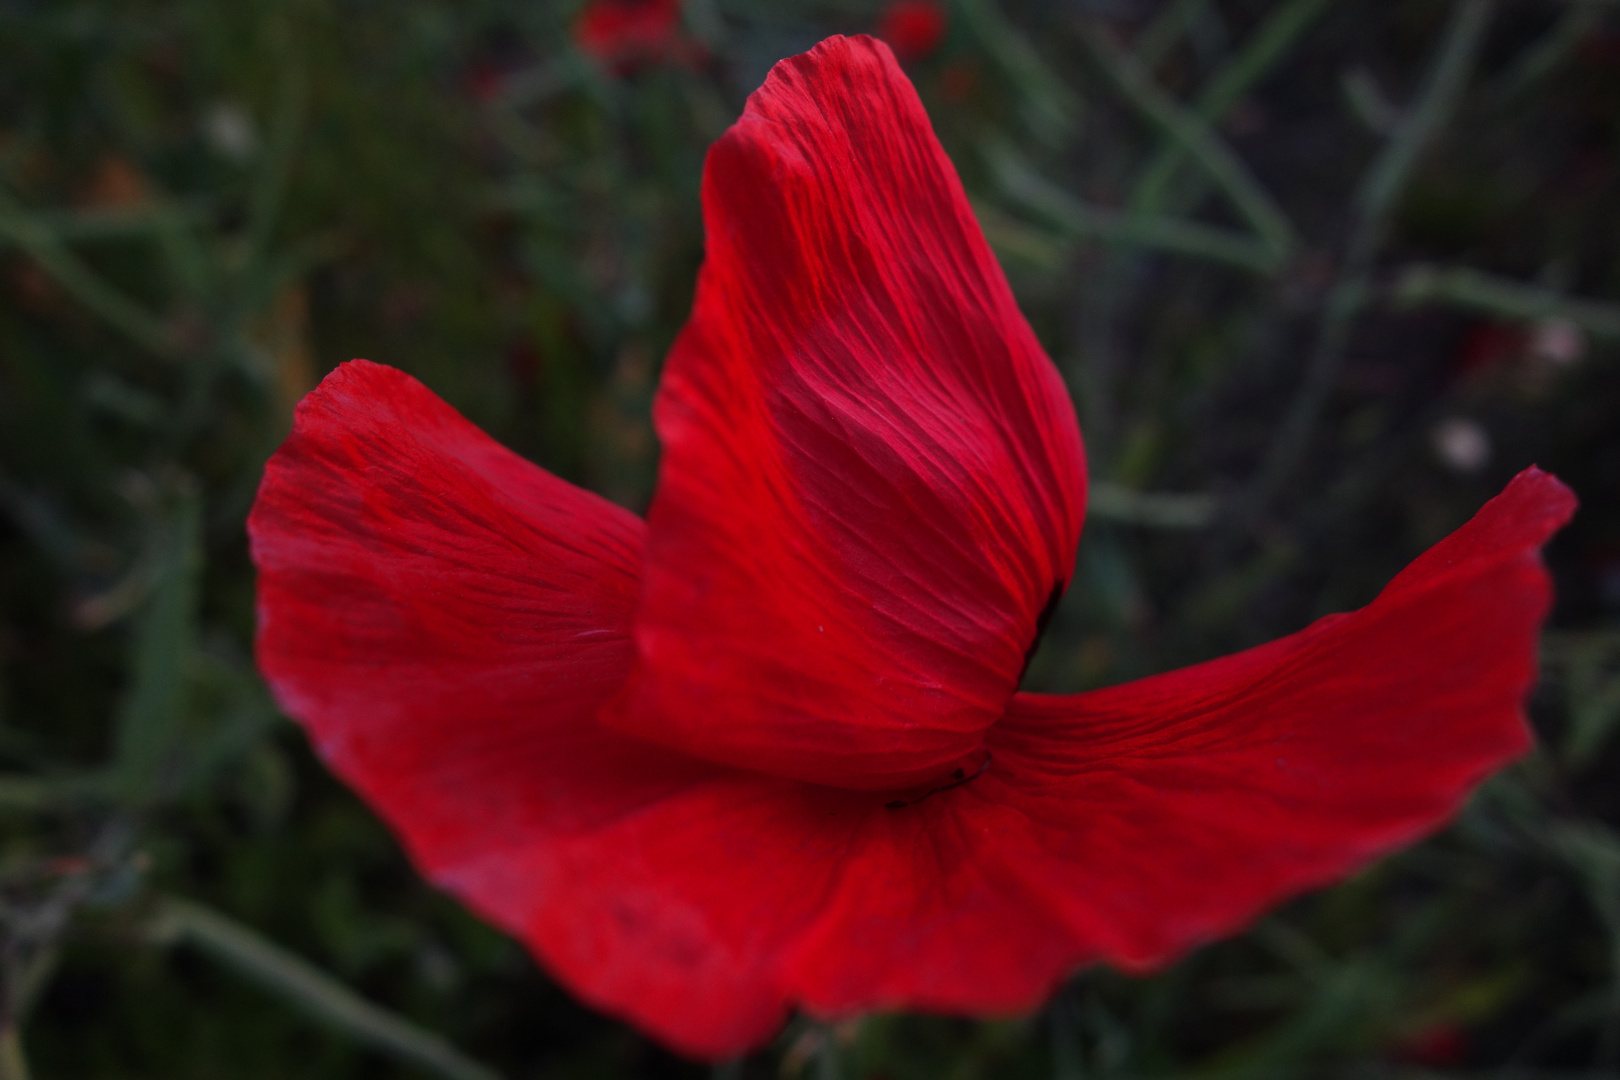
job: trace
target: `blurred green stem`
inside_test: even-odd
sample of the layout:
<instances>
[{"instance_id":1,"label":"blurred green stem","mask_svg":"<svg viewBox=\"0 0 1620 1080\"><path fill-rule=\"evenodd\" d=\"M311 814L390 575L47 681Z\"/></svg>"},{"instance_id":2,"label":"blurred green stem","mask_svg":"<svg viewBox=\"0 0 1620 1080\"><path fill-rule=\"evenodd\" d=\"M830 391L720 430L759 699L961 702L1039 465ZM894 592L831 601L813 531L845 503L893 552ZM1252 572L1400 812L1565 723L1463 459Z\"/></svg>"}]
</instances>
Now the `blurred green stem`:
<instances>
[{"instance_id":1,"label":"blurred green stem","mask_svg":"<svg viewBox=\"0 0 1620 1080\"><path fill-rule=\"evenodd\" d=\"M1193 104L1191 113L1209 125L1219 122L1239 99L1287 53L1289 48L1332 0L1294 0L1277 8L1250 38L1238 54L1222 67ZM1167 189L1190 152L1184 140L1171 137L1165 140L1136 183L1130 204L1133 211L1144 214L1163 211Z\"/></svg>"},{"instance_id":2,"label":"blurred green stem","mask_svg":"<svg viewBox=\"0 0 1620 1080\"><path fill-rule=\"evenodd\" d=\"M42 270L86 308L136 344L161 359L171 360L178 351L173 337L161 321L106 282L70 250L59 237L12 197L10 193L0 187L0 242L8 242L24 251Z\"/></svg>"},{"instance_id":3,"label":"blurred green stem","mask_svg":"<svg viewBox=\"0 0 1620 1080\"><path fill-rule=\"evenodd\" d=\"M1271 441L1255 478L1237 502L1231 524L1233 534L1245 532L1263 513L1268 502L1298 468L1339 374L1353 322L1368 297L1375 259L1388 230L1389 218L1420 154L1451 115L1473 69L1489 20L1494 0L1458 0L1418 100L1368 172L1359 191L1352 230L1343 262L1327 297L1316 340L1299 387Z\"/></svg>"},{"instance_id":4,"label":"blurred green stem","mask_svg":"<svg viewBox=\"0 0 1620 1080\"><path fill-rule=\"evenodd\" d=\"M77 808L105 801L111 797L115 789L111 778L105 773L96 772L49 777L13 774L0 774L0 811L8 810L42 812Z\"/></svg>"},{"instance_id":5,"label":"blurred green stem","mask_svg":"<svg viewBox=\"0 0 1620 1080\"><path fill-rule=\"evenodd\" d=\"M29 1080L31 1075L23 1051L19 1029L14 1025L7 1024L0 1032L0 1080Z\"/></svg>"},{"instance_id":6,"label":"blurred green stem","mask_svg":"<svg viewBox=\"0 0 1620 1080\"><path fill-rule=\"evenodd\" d=\"M1279 269L1277 255L1261 241L1233 230L1166 216L1123 213L1085 203L1035 173L1006 146L991 146L984 150L985 160L1000 190L1072 239L1088 239L1122 246L1155 249L1225 263L1261 275L1273 274Z\"/></svg>"},{"instance_id":7,"label":"blurred green stem","mask_svg":"<svg viewBox=\"0 0 1620 1080\"><path fill-rule=\"evenodd\" d=\"M1491 88L1490 95L1497 103L1506 103L1551 73L1601 21L1605 7L1612 6L1613 0L1571 0L1566 11L1546 34L1523 52L1509 69L1499 77Z\"/></svg>"},{"instance_id":8,"label":"blurred green stem","mask_svg":"<svg viewBox=\"0 0 1620 1080\"><path fill-rule=\"evenodd\" d=\"M1159 126L1217 182L1276 262L1286 258L1298 242L1295 229L1267 191L1203 118L1179 105L1157 86L1149 74L1101 28L1086 22L1081 25L1081 35L1100 65L1137 109Z\"/></svg>"},{"instance_id":9,"label":"blurred green stem","mask_svg":"<svg viewBox=\"0 0 1620 1080\"><path fill-rule=\"evenodd\" d=\"M1197 529L1208 525L1214 516L1218 504L1213 496L1198 494L1147 493L1134 491L1111 483L1093 481L1088 492L1087 511L1090 515L1127 524L1168 529Z\"/></svg>"},{"instance_id":10,"label":"blurred green stem","mask_svg":"<svg viewBox=\"0 0 1620 1080\"><path fill-rule=\"evenodd\" d=\"M816 1061L814 1080L843 1080L845 1071L843 1067L843 1053L835 1031L828 1027Z\"/></svg>"},{"instance_id":11,"label":"blurred green stem","mask_svg":"<svg viewBox=\"0 0 1620 1080\"><path fill-rule=\"evenodd\" d=\"M1555 290L1526 284L1460 267L1442 267L1420 264L1409 267L1398 276L1391 290L1391 298L1397 306L1444 304L1501 318L1527 322L1548 319L1563 319L1594 337L1620 338L1620 304L1567 297Z\"/></svg>"},{"instance_id":12,"label":"blurred green stem","mask_svg":"<svg viewBox=\"0 0 1620 1080\"><path fill-rule=\"evenodd\" d=\"M1200 10L1208 0L1176 0L1163 8L1145 28L1135 35L1131 43L1133 54L1137 62L1144 70L1151 71L1161 63L1197 18Z\"/></svg>"},{"instance_id":13,"label":"blurred green stem","mask_svg":"<svg viewBox=\"0 0 1620 1080\"><path fill-rule=\"evenodd\" d=\"M207 954L279 996L314 1019L392 1057L449 1080L500 1080L495 1072L462 1054L449 1041L361 998L349 988L311 964L228 917L190 901L169 897L160 900L148 930L152 939L163 945L187 944Z\"/></svg>"},{"instance_id":14,"label":"blurred green stem","mask_svg":"<svg viewBox=\"0 0 1620 1080\"><path fill-rule=\"evenodd\" d=\"M308 101L308 79L304 69L302 53L288 41L281 47L285 57L266 159L252 190L242 261L244 268L256 266L266 255L281 210L303 131Z\"/></svg>"},{"instance_id":15,"label":"blurred green stem","mask_svg":"<svg viewBox=\"0 0 1620 1080\"><path fill-rule=\"evenodd\" d=\"M131 658L133 680L116 716L113 769L122 798L131 806L144 806L162 794L173 757L181 741L181 722L185 713L189 673L196 645L200 577L203 566L203 510L195 482L182 475L175 477L174 505L156 526L158 558L152 589L136 623Z\"/></svg>"},{"instance_id":16,"label":"blurred green stem","mask_svg":"<svg viewBox=\"0 0 1620 1080\"><path fill-rule=\"evenodd\" d=\"M1022 97L1021 115L1033 133L1049 144L1058 145L1075 125L1081 106L1079 99L1066 83L1056 75L1026 38L1014 27L990 0L955 0L958 14L993 62L1017 89Z\"/></svg>"},{"instance_id":17,"label":"blurred green stem","mask_svg":"<svg viewBox=\"0 0 1620 1080\"><path fill-rule=\"evenodd\" d=\"M64 242L113 242L147 238L175 227L198 224L206 218L202 205L168 202L157 202L130 208L94 208L70 211L34 212L31 216L38 226Z\"/></svg>"}]
</instances>

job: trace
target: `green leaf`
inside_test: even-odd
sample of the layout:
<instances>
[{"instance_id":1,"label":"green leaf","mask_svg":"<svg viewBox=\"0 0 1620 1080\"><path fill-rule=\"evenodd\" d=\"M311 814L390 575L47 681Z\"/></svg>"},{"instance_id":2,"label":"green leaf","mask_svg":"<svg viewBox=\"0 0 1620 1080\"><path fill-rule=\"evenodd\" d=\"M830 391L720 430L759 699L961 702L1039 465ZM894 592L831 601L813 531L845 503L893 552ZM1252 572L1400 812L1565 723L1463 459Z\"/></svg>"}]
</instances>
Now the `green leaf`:
<instances>
[{"instance_id":1,"label":"green leaf","mask_svg":"<svg viewBox=\"0 0 1620 1080\"><path fill-rule=\"evenodd\" d=\"M137 617L133 639L132 683L116 719L114 773L124 800L139 805L150 801L159 791L183 726L187 700L187 677L195 647L201 551L201 502L195 491L181 492L168 519L159 526L158 563L150 599Z\"/></svg>"}]
</instances>

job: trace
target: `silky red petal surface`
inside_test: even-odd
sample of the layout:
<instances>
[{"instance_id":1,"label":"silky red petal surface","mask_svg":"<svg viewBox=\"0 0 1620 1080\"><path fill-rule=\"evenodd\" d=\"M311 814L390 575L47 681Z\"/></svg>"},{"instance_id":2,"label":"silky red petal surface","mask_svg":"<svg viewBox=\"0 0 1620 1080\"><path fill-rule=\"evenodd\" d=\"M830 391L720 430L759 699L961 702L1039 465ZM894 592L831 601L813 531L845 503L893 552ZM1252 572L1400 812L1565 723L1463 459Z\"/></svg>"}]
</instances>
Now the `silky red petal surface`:
<instances>
[{"instance_id":1,"label":"silky red petal surface","mask_svg":"<svg viewBox=\"0 0 1620 1080\"><path fill-rule=\"evenodd\" d=\"M293 433L269 464L248 526L259 572L257 661L285 711L305 725L323 758L393 825L423 871L505 926L525 920L532 902L516 880L508 892L480 888L486 865L510 863L526 845L549 842L636 812L716 769L599 728L591 718L621 685L633 658L629 634L644 527L632 514L563 482L497 445L411 377L391 368L356 360L341 367L299 406Z\"/></svg>"},{"instance_id":2,"label":"silky red petal surface","mask_svg":"<svg viewBox=\"0 0 1620 1080\"><path fill-rule=\"evenodd\" d=\"M1131 969L1160 964L1251 920L1271 904L1347 873L1445 823L1479 781L1529 746L1522 704L1533 677L1536 634L1550 594L1537 549L1573 510L1573 498L1557 480L1533 470L1395 579L1371 605L1257 649L1147 680L1075 697L1020 695L988 740L993 762L977 779L891 810L879 795L741 775L671 795L656 808L570 840L554 854L557 887L579 896L542 915L531 932L575 972L614 971L613 993L641 1023L689 1053L719 1059L751 1045L718 1022L726 1000L752 1023L770 1001L834 1018L888 1006L992 1016L1029 1010L1081 964L1105 959ZM705 1018L692 1007L692 986L717 993Z\"/></svg>"},{"instance_id":3,"label":"silky red petal surface","mask_svg":"<svg viewBox=\"0 0 1620 1080\"><path fill-rule=\"evenodd\" d=\"M1254 651L1074 699L1021 696L990 738L991 766L973 781L894 809L880 796L713 767L602 729L591 718L627 673L640 527L634 518L503 451L406 375L360 362L338 370L301 408L293 436L272 461L250 524L261 580L260 662L285 708L309 728L325 758L391 822L428 875L521 939L575 992L691 1055L721 1060L768 1039L795 1004L829 1016L888 1006L980 1013L1025 1010L1084 961L1154 964L1241 923L1278 898L1334 877L1443 822L1474 783L1527 744L1520 710L1548 588L1535 549L1572 509L1569 493L1544 473L1524 474L1472 522L1406 570L1371 606Z\"/></svg>"},{"instance_id":4,"label":"silky red petal surface","mask_svg":"<svg viewBox=\"0 0 1620 1080\"><path fill-rule=\"evenodd\" d=\"M1014 691L1041 614L1070 577L1083 507L1084 471L1078 431L1066 389L1018 310L916 95L885 45L866 38L835 38L778 65L736 125L711 148L704 179L707 254L691 319L669 357L654 412L664 451L650 522L643 595L635 630L639 665L613 724L700 756L781 776L853 788L898 788L939 778L978 746Z\"/></svg>"},{"instance_id":5,"label":"silky red petal surface","mask_svg":"<svg viewBox=\"0 0 1620 1080\"><path fill-rule=\"evenodd\" d=\"M786 964L829 919L828 900L843 883L845 856L893 862L910 895L930 895L937 911L1015 919L1021 911L992 896L973 900L979 877L954 857L940 867L914 857L936 819L884 810L881 798L708 766L595 725L593 715L622 682L632 660L628 637L642 527L633 516L558 480L496 445L413 379L395 370L358 360L341 368L301 405L293 434L270 464L249 524L260 587L259 661L282 706L308 729L322 755L394 828L426 875L526 942L556 976L588 1002L626 1017L687 1054L719 1059L770 1039L796 1000ZM1025 951L1046 949L1047 939L1025 919ZM1009 940L997 956L1019 957Z\"/></svg>"},{"instance_id":6,"label":"silky red petal surface","mask_svg":"<svg viewBox=\"0 0 1620 1080\"><path fill-rule=\"evenodd\" d=\"M733 881L733 893L774 895L792 912L778 993L825 1016L896 1006L982 1014L1027 1010L1075 967L1102 958L1130 967L1153 966L1245 923L1282 898L1332 880L1444 823L1478 782L1529 746L1521 705L1533 679L1536 636L1550 593L1537 549L1574 509L1573 497L1555 478L1530 470L1463 528L1408 567L1371 605L1265 646L1155 678L1072 698L1020 695L989 739L992 766L976 780L899 809L878 808L858 794L805 787L774 805L793 807L765 823L780 832L773 842L754 835L734 859L725 836L760 826L745 814L724 815L716 845L700 855L712 882ZM671 882L680 847L662 814L638 818L632 876ZM773 843L781 851L805 852L783 881L752 868ZM595 849L604 882L627 867L605 843ZM746 941L762 925L751 908L730 933ZM825 882L802 867L837 852ZM698 903L716 917L731 904L723 894Z\"/></svg>"},{"instance_id":7,"label":"silky red petal surface","mask_svg":"<svg viewBox=\"0 0 1620 1080\"><path fill-rule=\"evenodd\" d=\"M990 743L997 767L1009 774L1008 802L1028 823L1022 839L1003 851L1023 879L1050 897L1097 953L1129 967L1157 966L1199 942L1235 929L1282 897L1341 877L1381 853L1409 842L1447 822L1479 781L1530 747L1522 704L1535 679L1537 635L1552 592L1538 549L1573 514L1575 498L1558 480L1533 468L1521 474L1469 523L1411 564L1365 609L1320 620L1300 633L1243 653L1134 683L1073 697L1018 696Z\"/></svg>"}]
</instances>

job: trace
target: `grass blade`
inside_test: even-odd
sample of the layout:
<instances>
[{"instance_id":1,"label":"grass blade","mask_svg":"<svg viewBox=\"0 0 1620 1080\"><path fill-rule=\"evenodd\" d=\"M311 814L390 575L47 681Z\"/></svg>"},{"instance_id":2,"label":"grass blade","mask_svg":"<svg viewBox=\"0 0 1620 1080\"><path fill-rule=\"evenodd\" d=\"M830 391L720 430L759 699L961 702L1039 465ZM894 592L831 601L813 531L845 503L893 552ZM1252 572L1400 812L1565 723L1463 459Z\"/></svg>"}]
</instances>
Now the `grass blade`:
<instances>
[{"instance_id":1,"label":"grass blade","mask_svg":"<svg viewBox=\"0 0 1620 1080\"><path fill-rule=\"evenodd\" d=\"M1024 36L1013 27L989 0L958 0L958 11L976 39L1003 73L1017 88L1023 99L1021 112L1029 129L1049 144L1057 144L1073 128L1081 107L1076 93L1054 73Z\"/></svg>"},{"instance_id":2,"label":"grass blade","mask_svg":"<svg viewBox=\"0 0 1620 1080\"><path fill-rule=\"evenodd\" d=\"M274 993L319 1022L385 1054L448 1080L500 1080L497 1073L461 1053L450 1042L364 999L336 979L249 928L207 907L177 897L162 898L150 928L151 937L162 945L186 944L210 956Z\"/></svg>"},{"instance_id":3,"label":"grass blade","mask_svg":"<svg viewBox=\"0 0 1620 1080\"><path fill-rule=\"evenodd\" d=\"M1418 158L1450 116L1472 72L1485 35L1493 5L1492 0L1458 0L1436 51L1418 100L1399 129L1373 163L1358 190L1355 221L1341 268L1328 294L1316 339L1300 384L1271 441L1253 482L1237 502L1230 531L1235 536L1257 520L1274 493L1286 482L1300 462L1337 379L1354 319L1369 295L1374 262L1388 227L1388 217Z\"/></svg>"},{"instance_id":4,"label":"grass blade","mask_svg":"<svg viewBox=\"0 0 1620 1080\"><path fill-rule=\"evenodd\" d=\"M1332 0L1294 0L1277 9L1255 32L1241 51L1217 73L1192 107L1192 114L1210 124L1216 124L1239 99L1284 57L1303 31L1309 27ZM1131 202L1133 210L1149 213L1161 210L1169 184L1188 157L1188 148L1182 141L1172 138L1165 141L1137 181Z\"/></svg>"},{"instance_id":5,"label":"grass blade","mask_svg":"<svg viewBox=\"0 0 1620 1080\"><path fill-rule=\"evenodd\" d=\"M1285 258L1297 245L1297 233L1280 208L1245 165L1203 118L1178 104L1157 86L1149 74L1099 27L1083 23L1080 33L1094 56L1121 91L1143 115L1163 129L1218 184L1274 257Z\"/></svg>"},{"instance_id":6,"label":"grass blade","mask_svg":"<svg viewBox=\"0 0 1620 1080\"><path fill-rule=\"evenodd\" d=\"M202 520L200 498L192 491L179 496L171 519L165 523L153 592L136 623L132 668L133 682L116 719L114 767L123 796L134 804L149 801L156 792L181 728L186 705L187 675L195 644L201 553Z\"/></svg>"},{"instance_id":7,"label":"grass blade","mask_svg":"<svg viewBox=\"0 0 1620 1080\"><path fill-rule=\"evenodd\" d=\"M1270 275L1281 269L1279 256L1258 239L1226 229L1178 218L1133 214L1090 205L1076 198L1039 176L1006 147L993 147L985 150L985 159L1001 191L1072 239L1088 239L1123 246L1154 249L1225 263L1260 275Z\"/></svg>"},{"instance_id":8,"label":"grass blade","mask_svg":"<svg viewBox=\"0 0 1620 1080\"><path fill-rule=\"evenodd\" d=\"M1398 276L1390 294L1397 306L1419 306L1427 304L1444 304L1500 318L1529 322L1551 319L1566 320L1594 337L1620 338L1620 304L1567 297L1555 290L1527 284L1461 267L1442 267L1420 264L1409 267Z\"/></svg>"},{"instance_id":9,"label":"grass blade","mask_svg":"<svg viewBox=\"0 0 1620 1080\"><path fill-rule=\"evenodd\" d=\"M4 189L0 189L0 243L9 243L23 251L60 286L89 311L143 349L162 359L171 360L178 351L173 337L161 321L104 280L69 249L60 237L33 216Z\"/></svg>"}]
</instances>

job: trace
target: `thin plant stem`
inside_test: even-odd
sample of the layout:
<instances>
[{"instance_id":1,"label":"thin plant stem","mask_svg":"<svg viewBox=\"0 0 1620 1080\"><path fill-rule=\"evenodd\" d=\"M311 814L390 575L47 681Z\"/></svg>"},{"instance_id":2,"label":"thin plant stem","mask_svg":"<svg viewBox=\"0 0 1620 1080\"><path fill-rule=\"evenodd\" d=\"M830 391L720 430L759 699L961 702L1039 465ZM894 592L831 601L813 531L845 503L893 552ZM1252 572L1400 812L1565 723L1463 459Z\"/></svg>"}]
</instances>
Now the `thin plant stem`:
<instances>
[{"instance_id":1,"label":"thin plant stem","mask_svg":"<svg viewBox=\"0 0 1620 1080\"><path fill-rule=\"evenodd\" d=\"M40 813L78 810L86 806L111 800L116 790L110 776L103 771L55 776L39 776L14 773L0 773L0 812L13 811Z\"/></svg>"},{"instance_id":2,"label":"thin plant stem","mask_svg":"<svg viewBox=\"0 0 1620 1080\"><path fill-rule=\"evenodd\" d=\"M1332 0L1293 0L1279 8L1257 29L1244 46L1210 81L1191 107L1191 113L1209 124L1215 124L1284 56L1303 31L1311 25ZM1130 204L1133 211L1146 214L1162 211L1169 186L1189 154L1188 146L1180 139L1168 136L1136 182Z\"/></svg>"},{"instance_id":3,"label":"thin plant stem","mask_svg":"<svg viewBox=\"0 0 1620 1080\"><path fill-rule=\"evenodd\" d=\"M1556 290L1527 284L1461 267L1440 267L1424 264L1411 266L1398 275L1390 292L1391 302L1400 307L1442 304L1505 319L1528 322L1546 319L1563 319L1594 337L1620 338L1620 304L1568 297Z\"/></svg>"},{"instance_id":4,"label":"thin plant stem","mask_svg":"<svg viewBox=\"0 0 1620 1080\"><path fill-rule=\"evenodd\" d=\"M163 944L185 943L231 967L320 1022L390 1056L448 1080L498 1080L498 1073L464 1055L445 1039L367 1001L313 965L222 914L187 900L170 897L161 900L150 928L153 939Z\"/></svg>"},{"instance_id":5,"label":"thin plant stem","mask_svg":"<svg viewBox=\"0 0 1620 1080\"><path fill-rule=\"evenodd\" d=\"M9 1024L0 1029L0 1080L30 1080L31 1074L23 1051L19 1029L14 1025Z\"/></svg>"},{"instance_id":6,"label":"thin plant stem","mask_svg":"<svg viewBox=\"0 0 1620 1080\"><path fill-rule=\"evenodd\" d=\"M80 210L33 212L31 216L44 229L62 241L76 243L115 242L148 238L180 225L194 225L204 220L204 208L196 203L163 201L134 207L92 208Z\"/></svg>"},{"instance_id":7,"label":"thin plant stem","mask_svg":"<svg viewBox=\"0 0 1620 1080\"><path fill-rule=\"evenodd\" d=\"M1574 50L1584 36L1600 23L1604 13L1603 8L1613 4L1613 0L1573 0L1568 9L1545 35L1527 48L1504 74L1499 77L1489 89L1489 97L1496 103L1505 104L1554 71Z\"/></svg>"},{"instance_id":8,"label":"thin plant stem","mask_svg":"<svg viewBox=\"0 0 1620 1080\"><path fill-rule=\"evenodd\" d=\"M87 309L138 346L162 360L174 360L178 350L173 336L160 320L104 280L69 249L59 236L29 213L10 193L0 188L0 243L8 242L24 252L59 285Z\"/></svg>"},{"instance_id":9,"label":"thin plant stem","mask_svg":"<svg viewBox=\"0 0 1620 1080\"><path fill-rule=\"evenodd\" d=\"M1212 235L1199 235L1192 231L1208 227L1184 218L1208 191L1209 175L1184 169L1189 157L1186 142L1166 133L1147 164L1138 168L1126 206L1125 223L1146 229L1150 222L1172 222L1181 227L1172 239L1198 243L1160 244L1160 250L1206 258L1271 276L1285 269L1286 253L1269 248L1263 240L1222 230L1211 230ZM1192 113L1210 125L1218 124L1234 104L1276 64L1330 0L1294 0L1279 7L1216 71L1190 106ZM1114 423L1112 402L1117 353L1098 346L1110 337L1104 330L1100 340L1087 340L1087 433L1092 435L1099 463L1105 460ZM1120 251L1093 283L1082 306L1100 314L1097 302L1111 282L1124 281L1141 272L1138 251Z\"/></svg>"},{"instance_id":10,"label":"thin plant stem","mask_svg":"<svg viewBox=\"0 0 1620 1080\"><path fill-rule=\"evenodd\" d=\"M1008 148L987 148L984 157L998 186L1005 194L1073 240L1091 240L1114 245L1159 250L1226 264L1260 275L1272 275L1280 268L1276 254L1258 239L1232 230L1167 216L1133 214L1095 206L1078 199L1035 173Z\"/></svg>"},{"instance_id":11,"label":"thin plant stem","mask_svg":"<svg viewBox=\"0 0 1620 1080\"><path fill-rule=\"evenodd\" d=\"M1294 228L1275 201L1230 147L1217 135L1206 120L1178 104L1155 84L1151 76L1098 26L1082 22L1080 33L1088 48L1119 89L1143 115L1163 129L1216 182L1275 259L1281 261L1295 248L1297 237Z\"/></svg>"},{"instance_id":12,"label":"thin plant stem","mask_svg":"<svg viewBox=\"0 0 1620 1080\"><path fill-rule=\"evenodd\" d=\"M845 1074L842 1049L834 1032L829 1027L816 1058L814 1080L843 1080Z\"/></svg>"},{"instance_id":13,"label":"thin plant stem","mask_svg":"<svg viewBox=\"0 0 1620 1080\"><path fill-rule=\"evenodd\" d=\"M1050 1032L1053 1063L1053 1080L1085 1080L1086 1075L1084 1046L1082 1039L1078 1003L1075 996L1075 989L1071 986L1060 991L1049 1004L1047 1015Z\"/></svg>"},{"instance_id":14,"label":"thin plant stem","mask_svg":"<svg viewBox=\"0 0 1620 1080\"><path fill-rule=\"evenodd\" d=\"M1232 525L1241 532L1259 518L1269 501L1297 469L1337 379L1353 322L1369 296L1375 260L1387 231L1390 213L1420 154L1449 117L1473 69L1490 16L1494 0L1458 0L1416 104L1367 173L1358 194L1354 224L1344 260L1327 296L1316 339L1300 384L1267 449L1257 474L1235 505Z\"/></svg>"},{"instance_id":15,"label":"thin plant stem","mask_svg":"<svg viewBox=\"0 0 1620 1080\"><path fill-rule=\"evenodd\" d=\"M1177 0L1164 8L1133 40L1133 53L1138 63L1146 70L1151 71L1167 56L1178 40L1188 29L1207 0Z\"/></svg>"},{"instance_id":16,"label":"thin plant stem","mask_svg":"<svg viewBox=\"0 0 1620 1080\"><path fill-rule=\"evenodd\" d=\"M1164 529L1198 529L1207 526L1214 517L1217 507L1215 498L1209 495L1136 492L1112 483L1095 481L1089 487L1087 502L1088 515L1125 524Z\"/></svg>"},{"instance_id":17,"label":"thin plant stem","mask_svg":"<svg viewBox=\"0 0 1620 1080\"><path fill-rule=\"evenodd\" d=\"M243 261L245 268L255 265L267 251L281 211L303 132L308 98L308 79L303 69L300 52L288 46L286 50L289 60L283 70L265 165L254 182L250 201Z\"/></svg>"},{"instance_id":18,"label":"thin plant stem","mask_svg":"<svg viewBox=\"0 0 1620 1080\"><path fill-rule=\"evenodd\" d=\"M1021 113L1027 127L1049 145L1058 143L1073 129L1081 109L1080 101L1072 89L1056 75L1030 43L1005 17L990 0L957 0L956 7L963 23L972 29L974 37L1007 79L1017 88L1023 100Z\"/></svg>"}]
</instances>

